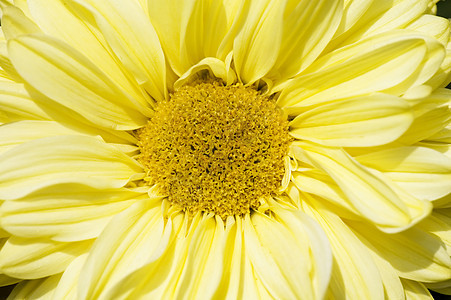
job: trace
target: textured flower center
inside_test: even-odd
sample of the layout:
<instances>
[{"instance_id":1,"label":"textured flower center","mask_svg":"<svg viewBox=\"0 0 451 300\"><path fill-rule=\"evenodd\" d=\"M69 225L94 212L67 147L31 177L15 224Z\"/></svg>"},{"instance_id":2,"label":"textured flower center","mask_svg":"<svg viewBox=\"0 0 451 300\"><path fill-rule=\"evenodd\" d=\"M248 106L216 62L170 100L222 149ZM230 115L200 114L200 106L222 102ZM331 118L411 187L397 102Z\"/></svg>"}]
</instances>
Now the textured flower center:
<instances>
[{"instance_id":1,"label":"textured flower center","mask_svg":"<svg viewBox=\"0 0 451 300\"><path fill-rule=\"evenodd\" d=\"M225 86L217 82L206 82L191 86L186 86L172 94L169 101L161 102L157 107L154 114L146 126L138 131L139 144L141 152L139 160L147 169L151 184L158 184L168 196L169 201L190 213L201 211L214 213L222 217L245 214L259 207L262 199L276 192L280 186L285 171L283 159L287 152L290 139L288 132L288 123L272 99L262 95L255 89L241 85Z\"/></svg>"}]
</instances>

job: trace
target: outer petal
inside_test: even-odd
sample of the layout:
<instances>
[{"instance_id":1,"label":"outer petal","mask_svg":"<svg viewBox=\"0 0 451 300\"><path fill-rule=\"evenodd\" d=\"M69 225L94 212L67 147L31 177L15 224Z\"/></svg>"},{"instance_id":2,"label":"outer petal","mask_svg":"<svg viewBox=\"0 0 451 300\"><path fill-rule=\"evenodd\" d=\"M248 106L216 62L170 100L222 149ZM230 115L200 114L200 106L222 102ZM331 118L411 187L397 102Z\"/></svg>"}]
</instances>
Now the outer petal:
<instances>
[{"instance_id":1,"label":"outer petal","mask_svg":"<svg viewBox=\"0 0 451 300\"><path fill-rule=\"evenodd\" d=\"M374 223L382 230L390 232L398 231L412 225L416 221L430 211L431 205L412 198L410 201L403 201L395 190L385 181L383 177L371 171L358 163L343 151L338 149L329 149L322 147L309 146L308 144L302 144L303 150L297 149L298 155L302 156L304 150L307 157L315 166L329 175L338 185L346 195L352 205L359 211L360 215ZM413 211L409 211L408 207L412 207Z\"/></svg>"},{"instance_id":2,"label":"outer petal","mask_svg":"<svg viewBox=\"0 0 451 300\"><path fill-rule=\"evenodd\" d=\"M410 193L420 199L431 200L435 200L448 194L451 193L451 159L437 151L429 148L412 146L410 147L402 147L387 149L356 157L357 160L363 164L381 171Z\"/></svg>"},{"instance_id":3,"label":"outer petal","mask_svg":"<svg viewBox=\"0 0 451 300\"><path fill-rule=\"evenodd\" d=\"M116 85L122 88L128 94L135 99L137 99L144 108L147 100L137 84L131 80L121 65L117 63L117 59L112 52L108 51L108 45L101 35L98 30L87 24L83 23L82 19L74 13L74 8L71 4L72 0L29 0L28 3L33 20L38 24L42 31L51 36L61 40L79 51L98 67Z\"/></svg>"},{"instance_id":4,"label":"outer petal","mask_svg":"<svg viewBox=\"0 0 451 300\"><path fill-rule=\"evenodd\" d=\"M77 296L77 286L82 268L86 260L87 254L83 254L74 259L71 263L66 269L62 275L60 280L54 291L53 295L52 300L59 300L63 299L68 300L74 300L78 299Z\"/></svg>"},{"instance_id":5,"label":"outer petal","mask_svg":"<svg viewBox=\"0 0 451 300\"><path fill-rule=\"evenodd\" d=\"M330 295L336 299L383 299L383 287L381 278L378 270L370 254L348 227L343 222L339 217L321 207L316 201L309 197L311 203L304 201L302 207L307 214L317 221L327 235L332 249L333 259L333 264L332 275L329 290ZM316 206L311 206L313 202Z\"/></svg>"},{"instance_id":6,"label":"outer petal","mask_svg":"<svg viewBox=\"0 0 451 300\"><path fill-rule=\"evenodd\" d=\"M233 47L235 69L239 78L244 83L251 84L265 76L271 70L279 55L281 45L283 28L283 16L287 0L278 0L274 1L266 0L255 0L250 2L247 12L247 17L241 29L235 39Z\"/></svg>"},{"instance_id":7,"label":"outer petal","mask_svg":"<svg viewBox=\"0 0 451 300\"><path fill-rule=\"evenodd\" d=\"M78 113L91 122L110 129L134 129L145 123L146 117L139 112L131 99L116 86L94 65L76 50L59 41L43 35L31 35L17 38L8 42L8 51L14 66L22 77L32 86L47 96Z\"/></svg>"},{"instance_id":8,"label":"outer petal","mask_svg":"<svg viewBox=\"0 0 451 300\"><path fill-rule=\"evenodd\" d=\"M298 115L294 120L290 122L290 134L298 139L305 140L309 140L318 143L332 146L353 147L364 147L382 145L390 142L396 139L404 133L409 127L413 121L413 117L410 107L406 101L400 98L389 95L381 94L377 94L371 96L361 97L319 106Z\"/></svg>"},{"instance_id":9,"label":"outer petal","mask_svg":"<svg viewBox=\"0 0 451 300\"><path fill-rule=\"evenodd\" d=\"M311 64L322 52L334 34L340 22L342 14L342 1L335 0L305 1L295 1L291 0L287 2L287 6L284 13L283 30L279 55L271 71L269 72L268 77L281 80L291 77L299 73Z\"/></svg>"},{"instance_id":10,"label":"outer petal","mask_svg":"<svg viewBox=\"0 0 451 300\"><path fill-rule=\"evenodd\" d=\"M45 239L25 239L17 237L10 237L0 252L0 268L1 272L9 276L25 279L36 279L56 274L64 271L65 269L75 257L89 251L92 244L92 240L70 243L65 243L52 241Z\"/></svg>"},{"instance_id":11,"label":"outer petal","mask_svg":"<svg viewBox=\"0 0 451 300\"><path fill-rule=\"evenodd\" d=\"M445 56L445 51L443 45L434 39L423 35L401 31L392 31L392 32L371 37L346 47L341 48L322 57L304 71L303 75L287 83L278 101L279 105L283 107L297 106L301 108L320 103L384 90L396 95L403 93L410 88L421 84L428 80L439 68Z\"/></svg>"},{"instance_id":12,"label":"outer petal","mask_svg":"<svg viewBox=\"0 0 451 300\"><path fill-rule=\"evenodd\" d=\"M76 183L85 184L97 188L117 188L125 185L132 177L136 177L142 170L139 164L115 148L104 143L95 138L82 136L59 136L40 139L23 144L0 155L0 199L11 199L18 198L44 187L61 183Z\"/></svg>"},{"instance_id":13,"label":"outer petal","mask_svg":"<svg viewBox=\"0 0 451 300\"><path fill-rule=\"evenodd\" d=\"M381 232L372 226L361 223L348 221L348 224L369 242L363 241L369 247L373 249L380 256L391 264L396 270L401 277L416 281L429 282L436 282L446 280L451 278L451 259L443 243L439 238L416 227L413 227L403 232L394 234L386 234Z\"/></svg>"},{"instance_id":14,"label":"outer petal","mask_svg":"<svg viewBox=\"0 0 451 300\"><path fill-rule=\"evenodd\" d=\"M92 13L106 41L121 62L134 76L139 84L143 86L151 96L160 101L166 97L166 73L165 60L158 37L150 21L139 4L135 1L120 1L114 0L110 1L88 0L72 0L85 7Z\"/></svg>"},{"instance_id":15,"label":"outer petal","mask_svg":"<svg viewBox=\"0 0 451 300\"><path fill-rule=\"evenodd\" d=\"M11 293L7 299L26 299L43 300L50 299L54 293L55 289L56 288L61 277L59 273L58 275L54 275L47 278L40 279L28 281L24 281L18 284Z\"/></svg>"},{"instance_id":16,"label":"outer petal","mask_svg":"<svg viewBox=\"0 0 451 300\"><path fill-rule=\"evenodd\" d=\"M402 281L405 291L406 300L433 300L433 298L429 291L427 289L422 283L405 279L402 280Z\"/></svg>"},{"instance_id":17,"label":"outer petal","mask_svg":"<svg viewBox=\"0 0 451 300\"><path fill-rule=\"evenodd\" d=\"M46 237L58 241L64 241L68 242L94 238L98 236L113 217L137 201L145 199L147 194L132 192L126 189L100 190L74 184L65 184L67 185L51 186L28 195L23 198L4 202L0 208L2 228L14 235L29 238Z\"/></svg>"}]
</instances>

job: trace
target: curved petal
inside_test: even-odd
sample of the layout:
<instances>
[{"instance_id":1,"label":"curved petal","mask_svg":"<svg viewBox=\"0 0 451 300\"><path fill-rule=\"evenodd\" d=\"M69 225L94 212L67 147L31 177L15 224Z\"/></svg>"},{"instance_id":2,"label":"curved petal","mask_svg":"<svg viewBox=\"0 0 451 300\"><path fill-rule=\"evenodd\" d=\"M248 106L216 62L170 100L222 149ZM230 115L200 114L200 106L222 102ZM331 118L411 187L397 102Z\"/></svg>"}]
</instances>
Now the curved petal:
<instances>
[{"instance_id":1,"label":"curved petal","mask_svg":"<svg viewBox=\"0 0 451 300\"><path fill-rule=\"evenodd\" d=\"M426 232L415 226L403 232L394 234L386 234L369 225L357 222L348 221L347 223L368 241L362 240L367 246L372 248L378 255L390 263L396 270L400 277L416 281L427 282L436 282L446 280L451 278L451 259L442 241L432 234Z\"/></svg>"},{"instance_id":2,"label":"curved petal","mask_svg":"<svg viewBox=\"0 0 451 300\"><path fill-rule=\"evenodd\" d=\"M34 239L14 237L10 237L0 252L0 268L1 272L9 276L25 279L36 279L56 274L64 271L73 259L78 256L89 251L92 244L92 240L70 243L58 242L45 239Z\"/></svg>"},{"instance_id":3,"label":"curved petal","mask_svg":"<svg viewBox=\"0 0 451 300\"><path fill-rule=\"evenodd\" d=\"M331 279L329 290L330 295L337 299L383 299L383 285L379 271L369 252L348 227L339 217L325 209L309 196L308 201L303 201L302 209L319 224L326 234L331 246L333 257L333 263Z\"/></svg>"},{"instance_id":4,"label":"curved petal","mask_svg":"<svg viewBox=\"0 0 451 300\"><path fill-rule=\"evenodd\" d=\"M405 294L406 300L432 300L433 298L429 291L428 290L424 285L423 283L409 280L405 279L402 280L402 281L405 292Z\"/></svg>"},{"instance_id":5,"label":"curved petal","mask_svg":"<svg viewBox=\"0 0 451 300\"><path fill-rule=\"evenodd\" d=\"M78 295L80 299L95 299L104 298L104 293L121 279L142 266L154 256L158 257L167 245L172 230L170 221L166 224L161 212L160 206L161 202L157 196L156 198L148 200L140 201L114 217L97 240L94 245L81 272L83 275L79 280Z\"/></svg>"},{"instance_id":6,"label":"curved petal","mask_svg":"<svg viewBox=\"0 0 451 300\"><path fill-rule=\"evenodd\" d=\"M400 197L398 193L383 177L360 164L341 149L334 149L298 143L301 148L295 150L301 155L305 154L312 164L327 174L336 182L352 205L359 213L363 217L375 224L380 229L389 232L396 232L404 229L412 225L430 211L431 207L430 203L414 199Z\"/></svg>"},{"instance_id":7,"label":"curved petal","mask_svg":"<svg viewBox=\"0 0 451 300\"><path fill-rule=\"evenodd\" d=\"M411 146L409 147L401 147L388 149L374 152L356 157L359 162L367 166L374 168L383 172L391 179L410 193L420 199L435 200L451 193L451 159L437 151L426 147Z\"/></svg>"},{"instance_id":8,"label":"curved petal","mask_svg":"<svg viewBox=\"0 0 451 300\"><path fill-rule=\"evenodd\" d=\"M25 35L9 41L8 46L9 55L14 66L22 77L32 86L55 101L73 110L92 122L106 128L113 129L135 129L146 123L147 119L138 109L130 98L125 94L112 82L93 64L83 55L67 45L59 41L43 35Z\"/></svg>"},{"instance_id":9,"label":"curved petal","mask_svg":"<svg viewBox=\"0 0 451 300\"><path fill-rule=\"evenodd\" d=\"M320 299L325 295L329 280L331 265L331 254L328 241L321 229L312 221L300 212L275 209L276 218L272 218L257 212L246 218L243 224L245 248L254 269L257 277L274 299Z\"/></svg>"},{"instance_id":10,"label":"curved petal","mask_svg":"<svg viewBox=\"0 0 451 300\"><path fill-rule=\"evenodd\" d=\"M376 146L386 144L395 140L403 134L409 127L414 119L409 104L404 100L394 96L382 94L376 94L369 96L355 98L323 105L314 108L300 114L290 123L290 134L298 139L305 140L309 140L317 143L331 146L352 147L365 147Z\"/></svg>"},{"instance_id":11,"label":"curved petal","mask_svg":"<svg viewBox=\"0 0 451 300\"><path fill-rule=\"evenodd\" d=\"M87 254L83 254L74 259L71 263L66 269L62 275L60 280L57 286L54 291L53 295L52 300L59 300L63 299L68 300L77 300L77 286L82 268L86 260Z\"/></svg>"},{"instance_id":12,"label":"curved petal","mask_svg":"<svg viewBox=\"0 0 451 300\"><path fill-rule=\"evenodd\" d=\"M123 186L138 174L142 172L140 165L135 161L115 148L93 137L81 136L58 136L45 138L25 143L0 155L0 198L5 200L19 198L39 189L48 186L61 183L76 183L85 184L99 189L118 188Z\"/></svg>"},{"instance_id":13,"label":"curved petal","mask_svg":"<svg viewBox=\"0 0 451 300\"><path fill-rule=\"evenodd\" d=\"M278 103L281 107L287 107L294 106L300 109L313 105L338 99L368 94L373 92L384 91L390 94L399 95L403 93L413 86L420 85L433 76L439 68L445 56L445 50L443 45L433 38L420 34L398 30L371 37L342 48L323 56L316 61L298 77L287 83L279 98Z\"/></svg>"},{"instance_id":14,"label":"curved petal","mask_svg":"<svg viewBox=\"0 0 451 300\"><path fill-rule=\"evenodd\" d=\"M139 84L142 85L151 96L158 101L163 100L166 96L166 68L164 55L157 35L150 21L144 11L136 1L123 1L113 0L109 1L89 0L71 0L81 5L91 12L95 19L100 30L108 44L127 70L133 74Z\"/></svg>"},{"instance_id":15,"label":"curved petal","mask_svg":"<svg viewBox=\"0 0 451 300\"><path fill-rule=\"evenodd\" d=\"M246 19L242 27L235 38L233 46L234 63L237 74L241 82L247 84L251 84L265 76L271 69L274 65L280 52L283 28L283 17L287 0L252 0L248 6L246 12Z\"/></svg>"},{"instance_id":16,"label":"curved petal","mask_svg":"<svg viewBox=\"0 0 451 300\"><path fill-rule=\"evenodd\" d=\"M97 66L116 85L120 87L140 103L144 108L147 100L144 94L139 88L136 82L133 82L126 73L121 65L117 63L117 59L114 54L108 51L108 46L106 42L98 31L87 24L83 23L82 18L77 15L73 6L71 0L31 0L27 2L30 8L30 13L43 32L64 42L79 51Z\"/></svg>"},{"instance_id":17,"label":"curved petal","mask_svg":"<svg viewBox=\"0 0 451 300\"><path fill-rule=\"evenodd\" d=\"M283 29L280 50L278 57L273 67L267 76L276 80L284 80L293 76L299 73L306 68L319 56L331 39L340 22L342 14L342 1L335 0L305 1L299 1L289 0L284 13L283 24Z\"/></svg>"},{"instance_id":18,"label":"curved petal","mask_svg":"<svg viewBox=\"0 0 451 300\"><path fill-rule=\"evenodd\" d=\"M24 281L20 283L16 286L8 297L8 299L26 299L43 300L50 299L53 295L56 288L61 277L60 273L59 275L54 275L47 278L38 279L29 281Z\"/></svg>"},{"instance_id":19,"label":"curved petal","mask_svg":"<svg viewBox=\"0 0 451 300\"><path fill-rule=\"evenodd\" d=\"M70 242L94 238L98 236L114 216L138 201L148 198L147 194L133 192L124 188L112 190L99 190L74 184L65 184L45 188L13 201L5 201L0 208L1 220L1 226L13 235L22 237L31 238L45 237L57 241Z\"/></svg>"}]
</instances>

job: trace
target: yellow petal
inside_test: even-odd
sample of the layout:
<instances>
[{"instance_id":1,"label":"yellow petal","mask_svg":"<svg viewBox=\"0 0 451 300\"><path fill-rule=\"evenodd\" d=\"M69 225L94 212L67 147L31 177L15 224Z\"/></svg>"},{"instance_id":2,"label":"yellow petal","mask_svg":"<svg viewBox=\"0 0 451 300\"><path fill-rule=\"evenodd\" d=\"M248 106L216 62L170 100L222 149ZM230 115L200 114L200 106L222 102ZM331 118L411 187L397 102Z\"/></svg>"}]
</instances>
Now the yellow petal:
<instances>
[{"instance_id":1,"label":"yellow petal","mask_svg":"<svg viewBox=\"0 0 451 300\"><path fill-rule=\"evenodd\" d=\"M75 2L80 4L89 10L93 15L101 31L110 47L127 70L133 74L139 84L143 86L149 94L157 100L160 101L166 98L166 71L165 60L158 37L148 17L136 1L123 1L75 0Z\"/></svg>"},{"instance_id":2,"label":"yellow petal","mask_svg":"<svg viewBox=\"0 0 451 300\"><path fill-rule=\"evenodd\" d=\"M137 202L126 210L114 217L96 241L82 270L83 275L79 280L78 292L80 299L97 299L105 297L104 293L119 281L151 260L154 255L156 258L161 255L169 240L171 233L171 222L165 223L159 207L161 203L157 196L156 198Z\"/></svg>"},{"instance_id":3,"label":"yellow petal","mask_svg":"<svg viewBox=\"0 0 451 300\"><path fill-rule=\"evenodd\" d=\"M278 102L280 106L285 107L295 106L300 108L337 99L367 94L373 92L389 90L390 94L401 94L411 87L424 83L438 70L445 56L444 46L435 39L420 34L401 31L393 31L362 40L354 44L339 49L321 57L302 73L306 75L298 77L288 84L281 94Z\"/></svg>"},{"instance_id":4,"label":"yellow petal","mask_svg":"<svg viewBox=\"0 0 451 300\"><path fill-rule=\"evenodd\" d=\"M334 34L340 22L342 14L342 1L319 0L321 1L288 1L284 14L282 37L279 56L272 69L267 76L274 79L283 80L299 73L307 67L319 56Z\"/></svg>"},{"instance_id":5,"label":"yellow petal","mask_svg":"<svg viewBox=\"0 0 451 300\"><path fill-rule=\"evenodd\" d=\"M325 294L328 284L332 261L328 241L321 229L315 223L298 211L286 211L279 209L274 211L277 217L272 218L257 212L253 214L251 218L247 217L244 222L244 240L246 244L246 250L257 277L274 299L321 299Z\"/></svg>"},{"instance_id":6,"label":"yellow petal","mask_svg":"<svg viewBox=\"0 0 451 300\"><path fill-rule=\"evenodd\" d=\"M360 215L366 218L378 226L381 230L390 231L398 231L410 225L413 220L409 214L406 205L386 182L381 177L358 163L343 151L338 149L333 149L302 144L302 148L306 155L310 158L317 168L325 172L335 181L345 194L354 207L359 211Z\"/></svg>"},{"instance_id":7,"label":"yellow petal","mask_svg":"<svg viewBox=\"0 0 451 300\"><path fill-rule=\"evenodd\" d=\"M7 299L27 299L42 300L51 299L62 275L58 274L47 278L38 279L29 281L24 281L18 284L13 290Z\"/></svg>"},{"instance_id":8,"label":"yellow petal","mask_svg":"<svg viewBox=\"0 0 451 300\"><path fill-rule=\"evenodd\" d=\"M137 83L130 80L130 75L117 63L117 59L108 48L106 41L91 23L85 24L81 16L79 16L74 12L79 12L79 7L75 6L67 0L29 0L28 3L33 19L46 34L58 38L79 51L97 66L115 85L119 86L128 94L138 102L143 111L146 109L146 103L149 99L140 89Z\"/></svg>"},{"instance_id":9,"label":"yellow petal","mask_svg":"<svg viewBox=\"0 0 451 300\"><path fill-rule=\"evenodd\" d=\"M331 279L329 287L329 295L335 299L383 299L383 287L381 278L378 270L370 254L353 233L339 217L332 213L325 210L316 202L304 201L302 206L306 214L313 218L322 228L327 236L332 250L333 258L333 262ZM312 207L313 202L316 205Z\"/></svg>"},{"instance_id":10,"label":"yellow petal","mask_svg":"<svg viewBox=\"0 0 451 300\"><path fill-rule=\"evenodd\" d=\"M361 97L332 103L319 106L298 115L294 120L290 122L290 134L298 139L307 140L326 145L348 147L364 147L382 145L390 142L396 139L404 133L409 127L413 119L410 107L406 101L400 98L383 94L377 94L371 96Z\"/></svg>"},{"instance_id":11,"label":"yellow petal","mask_svg":"<svg viewBox=\"0 0 451 300\"><path fill-rule=\"evenodd\" d=\"M126 155L114 148L95 138L83 136L60 136L45 138L25 143L0 155L0 198L4 200L18 198L44 187L62 183L76 183L85 184L99 189L118 188L125 185L131 178L142 172L140 165Z\"/></svg>"},{"instance_id":12,"label":"yellow petal","mask_svg":"<svg viewBox=\"0 0 451 300\"><path fill-rule=\"evenodd\" d=\"M434 282L446 280L451 278L451 259L442 241L435 236L416 227L416 226L400 233L392 234L386 234L367 224L348 221L347 223L367 240L366 245L373 248L376 253L391 264L396 270L400 277L416 281L429 282Z\"/></svg>"},{"instance_id":13,"label":"yellow petal","mask_svg":"<svg viewBox=\"0 0 451 300\"><path fill-rule=\"evenodd\" d=\"M115 85L94 65L85 57L74 49L59 41L43 35L27 35L9 41L8 48L10 57L19 74L32 86L55 101L78 113L88 120L100 126L112 129L135 129L146 122L146 117L139 112L131 99Z\"/></svg>"},{"instance_id":14,"label":"yellow petal","mask_svg":"<svg viewBox=\"0 0 451 300\"><path fill-rule=\"evenodd\" d=\"M251 0L247 11L248 15L241 29L235 38L233 48L235 69L239 78L243 83L250 84L265 76L271 69L276 61L279 54L282 39L283 25L283 16L287 0L278 0L276 1L264 0L252 1Z\"/></svg>"},{"instance_id":15,"label":"yellow petal","mask_svg":"<svg viewBox=\"0 0 451 300\"><path fill-rule=\"evenodd\" d=\"M62 275L60 280L54 291L52 299L55 300L65 299L66 300L77 300L77 286L81 270L86 260L87 254L83 254L74 259L66 269Z\"/></svg>"},{"instance_id":16,"label":"yellow petal","mask_svg":"<svg viewBox=\"0 0 451 300\"><path fill-rule=\"evenodd\" d=\"M23 13L23 11L14 6L10 6L3 9L2 24L2 30L4 34L6 39L11 39L21 35L33 33L40 33L41 31L39 27Z\"/></svg>"},{"instance_id":17,"label":"yellow petal","mask_svg":"<svg viewBox=\"0 0 451 300\"><path fill-rule=\"evenodd\" d=\"M92 240L79 242L67 243L53 241L46 239L34 239L14 237L10 237L0 252L0 268L1 272L9 276L25 279L36 279L56 274L62 272L70 263L77 256L87 252L90 248L92 244Z\"/></svg>"},{"instance_id":18,"label":"yellow petal","mask_svg":"<svg viewBox=\"0 0 451 300\"><path fill-rule=\"evenodd\" d=\"M114 215L118 214L137 201L145 199L147 195L129 191L125 189L105 190L97 190L84 186L72 184L53 186L38 191L16 200L4 202L0 208L1 216L1 224L4 229L16 236L31 238L45 237L58 241L68 242L94 238L99 235Z\"/></svg>"},{"instance_id":19,"label":"yellow petal","mask_svg":"<svg viewBox=\"0 0 451 300\"><path fill-rule=\"evenodd\" d=\"M427 289L422 283L409 280L403 278L402 282L405 290L405 294L406 300L433 300L433 298L430 293Z\"/></svg>"}]
</instances>

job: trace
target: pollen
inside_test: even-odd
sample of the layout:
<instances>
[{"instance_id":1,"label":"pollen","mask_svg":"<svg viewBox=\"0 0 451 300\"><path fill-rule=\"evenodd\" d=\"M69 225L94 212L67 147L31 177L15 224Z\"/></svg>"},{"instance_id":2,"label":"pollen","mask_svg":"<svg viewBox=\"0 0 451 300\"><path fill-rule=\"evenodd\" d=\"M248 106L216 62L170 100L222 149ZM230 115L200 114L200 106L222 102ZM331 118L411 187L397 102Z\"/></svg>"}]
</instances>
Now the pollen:
<instances>
[{"instance_id":1,"label":"pollen","mask_svg":"<svg viewBox=\"0 0 451 300\"><path fill-rule=\"evenodd\" d=\"M239 85L225 86L216 80L183 87L171 94L169 100L160 102L146 126L136 132L139 140L140 154L138 159L146 169L150 184L157 184L168 197L169 201L188 213L211 212L222 217L243 215L257 209L265 198L275 193L279 189L284 173L284 157L287 153L291 139L288 133L288 122L272 98L263 95L256 89Z\"/></svg>"}]
</instances>

